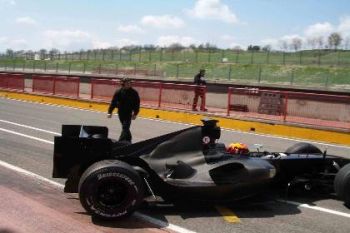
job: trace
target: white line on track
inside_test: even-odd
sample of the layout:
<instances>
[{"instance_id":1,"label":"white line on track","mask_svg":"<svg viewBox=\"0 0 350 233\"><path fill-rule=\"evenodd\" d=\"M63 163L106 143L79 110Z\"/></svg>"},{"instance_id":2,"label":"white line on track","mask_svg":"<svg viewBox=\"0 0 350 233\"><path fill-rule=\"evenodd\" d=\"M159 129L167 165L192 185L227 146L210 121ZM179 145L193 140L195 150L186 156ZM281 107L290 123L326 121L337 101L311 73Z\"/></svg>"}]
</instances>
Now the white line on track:
<instances>
[{"instance_id":1,"label":"white line on track","mask_svg":"<svg viewBox=\"0 0 350 233\"><path fill-rule=\"evenodd\" d=\"M25 128L32 129L34 130L43 132L52 134L56 135L60 135L60 133L55 132L51 131L38 128L26 125L13 122L5 120L0 119L0 123L1 122L13 125L19 126Z\"/></svg>"},{"instance_id":2,"label":"white line on track","mask_svg":"<svg viewBox=\"0 0 350 233\"><path fill-rule=\"evenodd\" d=\"M0 164L1 166L17 172L24 175L38 180L41 181L48 183L58 188L63 191L64 187L64 185L46 178L41 176L34 173L21 168L8 163L1 160L0 159Z\"/></svg>"},{"instance_id":3,"label":"white line on track","mask_svg":"<svg viewBox=\"0 0 350 233\"><path fill-rule=\"evenodd\" d=\"M282 200L280 198L279 202L295 205L299 207L306 208L331 214L350 218L350 214L325 208L321 207L313 206L303 203L296 202L292 201ZM139 216L140 218L152 223L160 227L167 226L167 228L171 227L174 229L170 229L174 231L183 233L188 232L193 232L191 231L186 229L169 223L166 223L160 220L152 218L152 217L139 213L135 216ZM46 178L40 176L34 173L32 173L23 169L9 164L0 160L0 165L19 172L33 177L44 181L45 180L49 181L49 183L54 183L56 184L56 182L50 180ZM21 136L36 140L47 143L52 144L53 144L53 142L23 134L12 131L7 130L0 128L0 131L3 131ZM58 183L57 184L61 185L63 185Z\"/></svg>"},{"instance_id":4,"label":"white line on track","mask_svg":"<svg viewBox=\"0 0 350 233\"><path fill-rule=\"evenodd\" d=\"M344 217L350 218L350 214L342 212L329 209L321 207L316 206L312 206L308 204L304 204L292 201L282 200L277 200L280 202L289 204L294 205L300 207L306 208L323 212L327 213Z\"/></svg>"},{"instance_id":5,"label":"white line on track","mask_svg":"<svg viewBox=\"0 0 350 233\"><path fill-rule=\"evenodd\" d=\"M14 131L1 128L0 127L0 131L6 132L12 134L13 134L24 137L29 138L31 139L40 141L45 143L54 144L54 142L43 139L28 135L20 133Z\"/></svg>"},{"instance_id":6,"label":"white line on track","mask_svg":"<svg viewBox=\"0 0 350 233\"><path fill-rule=\"evenodd\" d=\"M232 132L251 135L259 136L268 138L283 139L283 140L299 142L301 141L316 144L325 146L330 147L341 148L346 149L350 149L350 146L334 144L325 143L317 141L303 139L293 138L289 138L281 136L271 135L260 133L249 132L231 129L225 128L221 128L223 131ZM0 98L4 99L8 99L20 102L21 102L44 105L49 106L65 108L78 110L96 113L103 114L107 114L99 111L85 109L74 107L60 105L56 104L44 103L39 103L30 101L14 99L2 97L0 97ZM158 119L144 118L140 117L140 119L142 119L151 121L168 123L188 126L192 126L193 124L184 123Z\"/></svg>"}]
</instances>

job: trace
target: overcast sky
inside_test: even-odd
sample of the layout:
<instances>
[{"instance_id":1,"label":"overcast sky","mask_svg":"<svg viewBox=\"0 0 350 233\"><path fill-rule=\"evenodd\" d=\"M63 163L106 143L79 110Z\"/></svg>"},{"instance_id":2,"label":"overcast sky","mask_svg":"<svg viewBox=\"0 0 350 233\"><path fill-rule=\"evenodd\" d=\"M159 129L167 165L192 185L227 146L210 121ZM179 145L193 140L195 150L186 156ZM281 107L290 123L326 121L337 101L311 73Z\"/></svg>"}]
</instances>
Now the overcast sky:
<instances>
[{"instance_id":1,"label":"overcast sky","mask_svg":"<svg viewBox=\"0 0 350 233\"><path fill-rule=\"evenodd\" d=\"M162 46L167 46L176 42L187 46L191 44L199 45L208 42L222 48L232 48L237 45L244 47L251 44L264 45L269 44L277 48L281 40L290 40L294 38L299 38L306 42L308 38L320 36L326 37L333 32L340 32L344 38L350 37L350 0L131 0L127 1L117 0L0 0L0 51L4 51L9 48L16 50L32 50L57 48L62 51L68 51L84 49L105 48L113 46L120 47L127 45L141 45L150 44Z\"/></svg>"}]
</instances>

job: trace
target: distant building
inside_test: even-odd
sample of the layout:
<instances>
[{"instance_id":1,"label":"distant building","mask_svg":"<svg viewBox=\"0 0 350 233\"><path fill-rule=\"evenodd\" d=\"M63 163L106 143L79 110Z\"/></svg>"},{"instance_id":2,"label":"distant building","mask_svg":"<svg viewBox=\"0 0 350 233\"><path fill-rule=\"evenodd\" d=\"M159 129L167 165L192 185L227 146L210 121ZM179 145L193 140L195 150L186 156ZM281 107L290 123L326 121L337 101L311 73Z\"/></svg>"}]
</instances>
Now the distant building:
<instances>
[{"instance_id":1,"label":"distant building","mask_svg":"<svg viewBox=\"0 0 350 233\"><path fill-rule=\"evenodd\" d=\"M41 60L41 58L40 54L36 53L34 55L34 60Z\"/></svg>"}]
</instances>

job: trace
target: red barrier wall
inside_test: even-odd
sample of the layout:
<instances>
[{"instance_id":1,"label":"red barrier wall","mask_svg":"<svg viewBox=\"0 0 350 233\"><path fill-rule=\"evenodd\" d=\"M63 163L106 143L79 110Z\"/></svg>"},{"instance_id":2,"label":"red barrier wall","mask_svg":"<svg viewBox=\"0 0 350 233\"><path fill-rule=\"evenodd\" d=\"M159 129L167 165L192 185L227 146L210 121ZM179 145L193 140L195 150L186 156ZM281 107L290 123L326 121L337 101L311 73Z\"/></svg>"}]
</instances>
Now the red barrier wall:
<instances>
[{"instance_id":1,"label":"red barrier wall","mask_svg":"<svg viewBox=\"0 0 350 233\"><path fill-rule=\"evenodd\" d=\"M0 88L5 89L14 90L23 92L24 90L24 75L22 74L14 74L4 73L0 73Z\"/></svg>"}]
</instances>

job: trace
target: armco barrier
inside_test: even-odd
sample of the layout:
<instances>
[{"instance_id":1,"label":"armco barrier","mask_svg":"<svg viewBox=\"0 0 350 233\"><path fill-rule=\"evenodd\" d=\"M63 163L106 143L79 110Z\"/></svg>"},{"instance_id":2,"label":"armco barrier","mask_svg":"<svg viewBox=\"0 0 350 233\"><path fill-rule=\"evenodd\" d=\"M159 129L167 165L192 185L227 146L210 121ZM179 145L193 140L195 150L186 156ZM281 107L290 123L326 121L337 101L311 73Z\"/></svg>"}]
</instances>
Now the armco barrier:
<instances>
[{"instance_id":1,"label":"armco barrier","mask_svg":"<svg viewBox=\"0 0 350 233\"><path fill-rule=\"evenodd\" d=\"M296 92L263 90L254 88L228 88L228 98L227 115L242 118L251 118L287 122L321 126L348 129L350 129L350 97L310 93L304 93Z\"/></svg>"},{"instance_id":2,"label":"armco barrier","mask_svg":"<svg viewBox=\"0 0 350 233\"><path fill-rule=\"evenodd\" d=\"M4 73L0 73L0 88L3 89L13 90L23 92L24 90L24 75L22 74L14 74Z\"/></svg>"}]
</instances>

